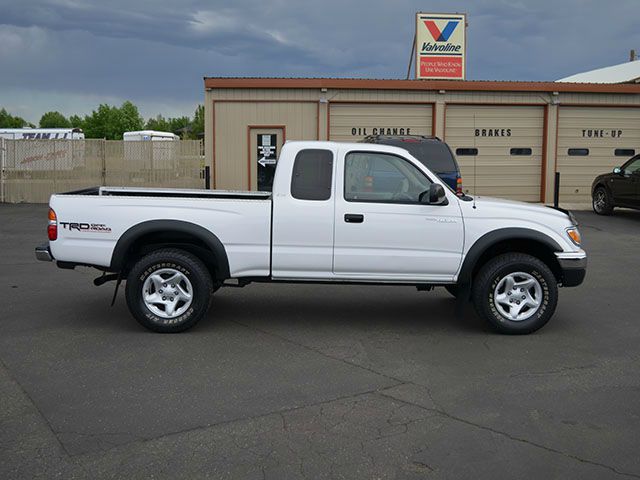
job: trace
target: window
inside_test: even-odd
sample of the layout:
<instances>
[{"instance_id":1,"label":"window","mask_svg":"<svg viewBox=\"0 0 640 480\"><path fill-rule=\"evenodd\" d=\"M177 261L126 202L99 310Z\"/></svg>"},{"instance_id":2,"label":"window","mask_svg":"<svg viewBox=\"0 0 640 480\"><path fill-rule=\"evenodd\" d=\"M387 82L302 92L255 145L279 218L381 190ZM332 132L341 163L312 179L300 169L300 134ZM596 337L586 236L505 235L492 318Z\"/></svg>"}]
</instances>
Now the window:
<instances>
[{"instance_id":1,"label":"window","mask_svg":"<svg viewBox=\"0 0 640 480\"><path fill-rule=\"evenodd\" d=\"M423 173L406 159L390 154L374 152L352 152L346 155L345 161L344 198L348 201L395 203L419 203L420 194L429 190L431 183Z\"/></svg>"},{"instance_id":2,"label":"window","mask_svg":"<svg viewBox=\"0 0 640 480\"><path fill-rule=\"evenodd\" d=\"M532 148L525 147L527 148L511 148L510 151L510 155L515 156L531 156L532 154Z\"/></svg>"},{"instance_id":3,"label":"window","mask_svg":"<svg viewBox=\"0 0 640 480\"><path fill-rule=\"evenodd\" d=\"M456 155L463 156L473 156L478 155L478 149L476 148L457 148L456 151Z\"/></svg>"},{"instance_id":4,"label":"window","mask_svg":"<svg viewBox=\"0 0 640 480\"><path fill-rule=\"evenodd\" d=\"M631 157L636 154L634 149L632 149L618 148L614 150L614 155L617 156Z\"/></svg>"},{"instance_id":5,"label":"window","mask_svg":"<svg viewBox=\"0 0 640 480\"><path fill-rule=\"evenodd\" d=\"M328 200L331 196L331 191L333 164L333 153L327 150L311 149L301 150L296 156L294 163L291 185L291 193L294 198L302 200L312 200L317 201Z\"/></svg>"},{"instance_id":6,"label":"window","mask_svg":"<svg viewBox=\"0 0 640 480\"><path fill-rule=\"evenodd\" d=\"M625 173L626 174L640 174L640 156L636 157L637 158L632 159L624 165L622 169Z\"/></svg>"},{"instance_id":7,"label":"window","mask_svg":"<svg viewBox=\"0 0 640 480\"><path fill-rule=\"evenodd\" d=\"M583 148L569 148L568 151L568 155L571 156L585 156L589 155L589 149Z\"/></svg>"},{"instance_id":8,"label":"window","mask_svg":"<svg viewBox=\"0 0 640 480\"><path fill-rule=\"evenodd\" d=\"M458 170L456 163L451 152L445 143L431 139L427 140L410 138L398 140L396 139L382 141L382 143L406 149L414 157L427 167L433 172L454 172Z\"/></svg>"}]
</instances>

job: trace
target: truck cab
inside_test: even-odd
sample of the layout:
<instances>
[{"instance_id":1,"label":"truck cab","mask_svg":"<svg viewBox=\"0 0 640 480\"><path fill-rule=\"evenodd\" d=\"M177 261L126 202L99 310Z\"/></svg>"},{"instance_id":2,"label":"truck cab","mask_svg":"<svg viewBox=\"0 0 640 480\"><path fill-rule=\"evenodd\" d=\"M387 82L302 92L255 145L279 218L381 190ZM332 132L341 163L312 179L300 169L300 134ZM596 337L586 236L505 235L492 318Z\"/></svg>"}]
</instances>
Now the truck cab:
<instances>
[{"instance_id":1,"label":"truck cab","mask_svg":"<svg viewBox=\"0 0 640 480\"><path fill-rule=\"evenodd\" d=\"M327 278L370 281L403 282L453 282L461 262L464 237L461 209L454 193L435 176L408 155L406 150L385 145L328 143L311 147L302 142L285 145L294 151L282 156L275 175L273 193L273 277L278 278ZM432 186L440 194L432 200L429 196ZM305 268L301 269L302 257Z\"/></svg>"}]
</instances>

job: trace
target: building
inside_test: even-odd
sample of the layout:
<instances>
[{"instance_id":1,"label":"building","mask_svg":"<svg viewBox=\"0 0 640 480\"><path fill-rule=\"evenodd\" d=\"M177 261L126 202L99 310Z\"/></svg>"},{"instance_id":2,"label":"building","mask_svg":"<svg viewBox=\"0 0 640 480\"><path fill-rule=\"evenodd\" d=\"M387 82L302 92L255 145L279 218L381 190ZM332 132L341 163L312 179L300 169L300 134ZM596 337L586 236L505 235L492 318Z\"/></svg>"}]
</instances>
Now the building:
<instances>
[{"instance_id":1,"label":"building","mask_svg":"<svg viewBox=\"0 0 640 480\"><path fill-rule=\"evenodd\" d=\"M640 61L636 60L615 65L576 74L557 80L557 82L590 83L607 83L611 84L620 83L640 83Z\"/></svg>"},{"instance_id":2,"label":"building","mask_svg":"<svg viewBox=\"0 0 640 480\"><path fill-rule=\"evenodd\" d=\"M435 135L445 140L453 149L461 166L465 191L474 194L498 196L534 202L552 202L554 189L554 171L561 174L560 198L563 203L580 204L590 202L590 184L597 174L608 171L640 151L640 84L600 84L537 82L386 80L319 78L206 78L205 83L205 161L213 167L214 188L255 190L266 182L259 174L267 164L273 164L285 140L311 140L357 141L370 133Z\"/></svg>"}]
</instances>

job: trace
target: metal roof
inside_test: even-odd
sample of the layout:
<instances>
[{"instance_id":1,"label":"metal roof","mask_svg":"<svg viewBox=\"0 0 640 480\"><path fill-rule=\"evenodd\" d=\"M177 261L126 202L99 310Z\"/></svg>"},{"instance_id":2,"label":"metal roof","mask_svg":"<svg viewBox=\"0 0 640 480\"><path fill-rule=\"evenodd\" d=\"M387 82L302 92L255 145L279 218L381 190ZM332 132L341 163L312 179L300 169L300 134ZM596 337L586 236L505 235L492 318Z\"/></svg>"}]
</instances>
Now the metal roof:
<instances>
[{"instance_id":1,"label":"metal roof","mask_svg":"<svg viewBox=\"0 0 640 480\"><path fill-rule=\"evenodd\" d=\"M640 61L636 60L627 62L620 64L593 70L576 74L557 80L556 82L564 82L602 84L640 83Z\"/></svg>"},{"instance_id":2,"label":"metal roof","mask_svg":"<svg viewBox=\"0 0 640 480\"><path fill-rule=\"evenodd\" d=\"M266 77L204 77L204 89L216 89L220 88L231 89L237 88L252 89L319 89L323 88L342 89L395 90L448 91L500 91L523 92L567 92L590 93L625 93L640 94L640 84L629 83L621 84L583 83L523 81L449 80L420 80L386 79L328 78L288 78Z\"/></svg>"}]
</instances>

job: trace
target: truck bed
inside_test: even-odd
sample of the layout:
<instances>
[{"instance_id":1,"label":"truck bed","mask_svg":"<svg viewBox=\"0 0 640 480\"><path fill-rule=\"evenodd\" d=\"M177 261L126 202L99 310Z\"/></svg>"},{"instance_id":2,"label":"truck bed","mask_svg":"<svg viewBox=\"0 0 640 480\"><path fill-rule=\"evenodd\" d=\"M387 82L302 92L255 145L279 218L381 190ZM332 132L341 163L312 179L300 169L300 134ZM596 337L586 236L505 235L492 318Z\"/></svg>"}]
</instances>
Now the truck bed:
<instances>
[{"instance_id":1,"label":"truck bed","mask_svg":"<svg viewBox=\"0 0 640 480\"><path fill-rule=\"evenodd\" d=\"M53 257L60 261L107 267L111 265L113 252L119 239L130 229L144 227L156 221L185 223L205 229L217 237L226 248L231 276L267 276L270 270L271 220L271 192L244 192L205 190L122 187L95 187L87 189L53 195L49 204L56 213L59 224L58 239L50 244Z\"/></svg>"},{"instance_id":2,"label":"truck bed","mask_svg":"<svg viewBox=\"0 0 640 480\"><path fill-rule=\"evenodd\" d=\"M111 196L161 197L192 198L215 198L228 199L251 200L267 200L271 198L271 192L259 191L241 191L223 190L177 189L162 188L124 187L97 186L81 190L66 192L59 195L88 195Z\"/></svg>"}]
</instances>

